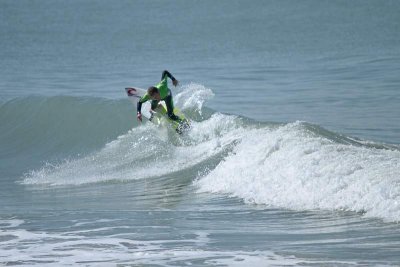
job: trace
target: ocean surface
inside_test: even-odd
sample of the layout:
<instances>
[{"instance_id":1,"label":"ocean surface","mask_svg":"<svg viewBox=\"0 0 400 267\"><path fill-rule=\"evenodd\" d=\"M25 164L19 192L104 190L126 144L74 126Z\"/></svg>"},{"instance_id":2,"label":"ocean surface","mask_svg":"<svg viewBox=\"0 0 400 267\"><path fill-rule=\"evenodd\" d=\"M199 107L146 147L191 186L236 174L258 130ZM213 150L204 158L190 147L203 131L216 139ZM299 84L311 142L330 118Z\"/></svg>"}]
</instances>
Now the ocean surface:
<instances>
[{"instance_id":1,"label":"ocean surface","mask_svg":"<svg viewBox=\"0 0 400 267\"><path fill-rule=\"evenodd\" d=\"M400 1L336 1L225 1L118 1L0 0L0 266L400 266ZM176 88L170 83L175 103L192 122L192 130L180 137L170 129L136 121L134 108L125 96L124 87L131 86L146 88L157 83L166 68L181 82Z\"/></svg>"}]
</instances>

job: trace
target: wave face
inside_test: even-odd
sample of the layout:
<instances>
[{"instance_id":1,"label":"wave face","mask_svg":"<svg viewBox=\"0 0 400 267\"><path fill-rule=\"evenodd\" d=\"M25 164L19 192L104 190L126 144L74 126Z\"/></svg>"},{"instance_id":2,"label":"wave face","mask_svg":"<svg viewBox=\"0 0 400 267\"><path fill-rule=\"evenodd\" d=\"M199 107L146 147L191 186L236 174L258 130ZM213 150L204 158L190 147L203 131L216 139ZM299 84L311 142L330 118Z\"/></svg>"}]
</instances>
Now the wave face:
<instances>
[{"instance_id":1,"label":"wave face","mask_svg":"<svg viewBox=\"0 0 400 267\"><path fill-rule=\"evenodd\" d=\"M4 168L19 171L27 167L32 168L40 162L55 159L63 159L69 156L88 152L116 138L121 131L127 131L133 124L131 107L123 100L109 100L98 98L93 98L61 96L51 97L34 96L30 97L19 98L0 104L0 144L1 148L0 157L4 159Z\"/></svg>"},{"instance_id":2,"label":"wave face","mask_svg":"<svg viewBox=\"0 0 400 267\"><path fill-rule=\"evenodd\" d=\"M296 210L345 210L359 212L366 216L377 217L389 221L400 221L400 154L399 147L357 140L328 131L318 126L302 122L283 124L260 123L242 117L218 113L203 107L203 103L213 96L212 91L198 84L190 84L175 96L176 103L193 121L192 130L182 138L166 128L158 128L150 123L132 128L134 119L132 107L126 100L109 100L93 98L77 98L65 97L17 99L2 105L1 119L2 127L7 131L2 131L2 142L8 149L6 153L15 154L13 158L24 157L26 149L39 150L41 159L52 153L70 155L61 162L45 164L26 173L18 182L28 185L65 186L77 186L82 184L129 181L175 175L178 179L190 179L199 192L208 192L238 197L246 202ZM79 155L75 152L83 150L85 154ZM17 135L19 142L11 138ZM11 147L18 148L11 152Z\"/></svg>"}]
</instances>

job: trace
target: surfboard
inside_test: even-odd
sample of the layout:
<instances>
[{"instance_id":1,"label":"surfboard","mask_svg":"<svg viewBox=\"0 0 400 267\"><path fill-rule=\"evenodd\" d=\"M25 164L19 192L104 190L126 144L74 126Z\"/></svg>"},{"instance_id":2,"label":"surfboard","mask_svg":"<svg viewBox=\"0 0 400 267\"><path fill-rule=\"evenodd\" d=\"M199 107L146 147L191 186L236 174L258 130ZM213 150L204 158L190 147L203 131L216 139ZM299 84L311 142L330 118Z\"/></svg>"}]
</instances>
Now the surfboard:
<instances>
[{"instance_id":1,"label":"surfboard","mask_svg":"<svg viewBox=\"0 0 400 267\"><path fill-rule=\"evenodd\" d=\"M159 105L155 110L151 110L151 101L148 101L142 104L142 110L141 112L143 117L155 124L159 126L168 125L179 134L182 134L190 129L190 122L178 108L174 107L174 114L179 117L181 121L179 122L170 119L167 114L167 109L164 101L160 101ZM129 100L134 106L136 111L138 102L140 99L147 91L141 88L135 87L126 87L125 90Z\"/></svg>"}]
</instances>

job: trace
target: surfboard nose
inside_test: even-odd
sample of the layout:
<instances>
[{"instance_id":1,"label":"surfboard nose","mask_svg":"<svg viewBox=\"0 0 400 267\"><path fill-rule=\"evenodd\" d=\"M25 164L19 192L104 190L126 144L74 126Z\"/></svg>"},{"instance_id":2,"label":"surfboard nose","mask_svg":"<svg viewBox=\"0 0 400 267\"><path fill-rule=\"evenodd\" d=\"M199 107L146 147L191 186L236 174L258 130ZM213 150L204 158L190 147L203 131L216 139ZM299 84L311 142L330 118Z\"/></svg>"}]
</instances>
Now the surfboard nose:
<instances>
[{"instance_id":1,"label":"surfboard nose","mask_svg":"<svg viewBox=\"0 0 400 267\"><path fill-rule=\"evenodd\" d=\"M137 94L137 90L134 88L125 88L126 92L128 96L133 96Z\"/></svg>"}]
</instances>

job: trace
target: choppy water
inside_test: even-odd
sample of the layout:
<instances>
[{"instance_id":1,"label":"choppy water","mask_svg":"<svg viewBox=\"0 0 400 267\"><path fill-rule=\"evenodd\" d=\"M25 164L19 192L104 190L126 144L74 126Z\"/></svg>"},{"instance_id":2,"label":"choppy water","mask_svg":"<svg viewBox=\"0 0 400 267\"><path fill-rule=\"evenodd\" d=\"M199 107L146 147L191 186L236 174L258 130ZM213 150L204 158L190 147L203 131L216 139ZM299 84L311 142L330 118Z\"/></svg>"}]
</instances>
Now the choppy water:
<instances>
[{"instance_id":1,"label":"choppy water","mask_svg":"<svg viewBox=\"0 0 400 267\"><path fill-rule=\"evenodd\" d=\"M103 1L1 1L0 6L1 22L0 117L0 265L57 266L188 266L396 266L400 264L400 101L399 87L400 53L400 4L395 1L303 1L251 1L175 1L120 1L115 3ZM132 106L124 95L123 87L134 85L145 87L157 82L163 69L169 69L181 82L181 86L173 89L176 104L193 121L191 130L185 137L147 123L138 126Z\"/></svg>"}]
</instances>

